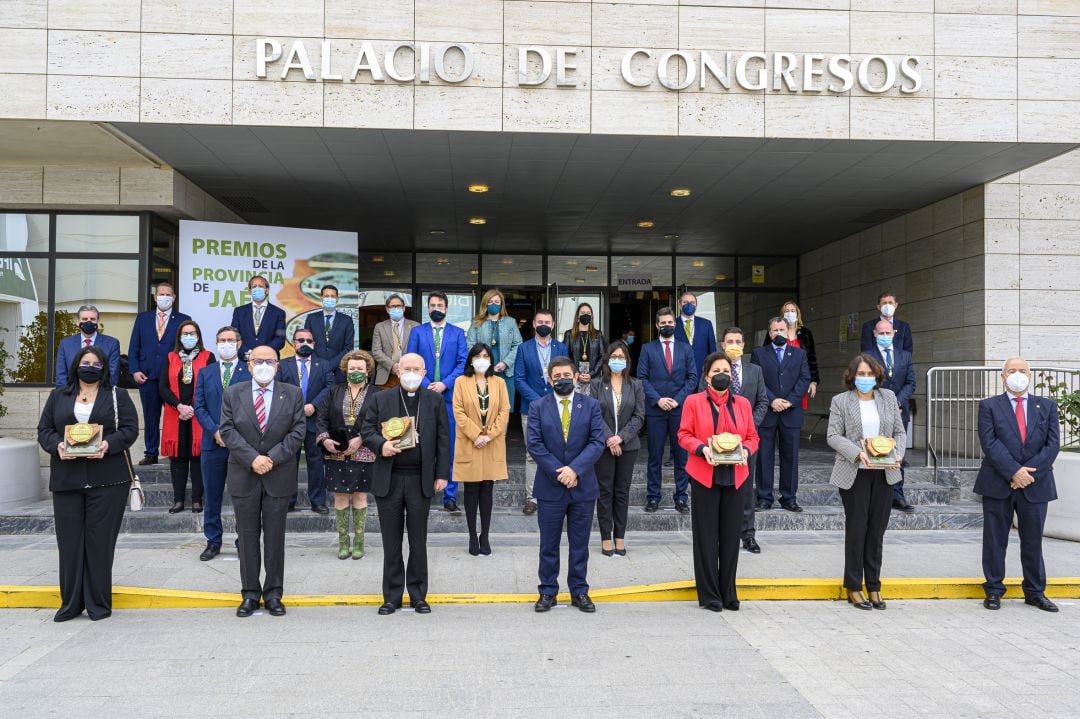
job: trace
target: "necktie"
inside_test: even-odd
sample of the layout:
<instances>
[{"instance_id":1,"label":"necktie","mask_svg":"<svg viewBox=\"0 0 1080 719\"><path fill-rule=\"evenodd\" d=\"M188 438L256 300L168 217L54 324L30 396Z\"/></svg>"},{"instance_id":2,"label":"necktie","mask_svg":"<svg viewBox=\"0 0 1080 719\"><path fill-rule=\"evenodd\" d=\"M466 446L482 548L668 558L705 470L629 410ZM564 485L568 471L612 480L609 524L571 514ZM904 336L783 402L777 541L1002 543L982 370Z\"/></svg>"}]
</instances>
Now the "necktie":
<instances>
[{"instance_id":1,"label":"necktie","mask_svg":"<svg viewBox=\"0 0 1080 719\"><path fill-rule=\"evenodd\" d=\"M254 308L254 322L255 332L258 333L261 324L264 308L264 307L260 305L256 305Z\"/></svg>"},{"instance_id":2,"label":"necktie","mask_svg":"<svg viewBox=\"0 0 1080 719\"><path fill-rule=\"evenodd\" d=\"M324 332L327 339L328 340L331 332L333 315L325 315L325 325Z\"/></svg>"},{"instance_id":3,"label":"necktie","mask_svg":"<svg viewBox=\"0 0 1080 719\"><path fill-rule=\"evenodd\" d=\"M300 360L300 379L302 392L305 403L306 401L309 375L308 372L308 360Z\"/></svg>"},{"instance_id":4,"label":"necktie","mask_svg":"<svg viewBox=\"0 0 1080 719\"><path fill-rule=\"evenodd\" d=\"M442 327L434 327L434 343L435 357L434 380L436 382L441 382L440 356L441 354L441 339Z\"/></svg>"},{"instance_id":5,"label":"necktie","mask_svg":"<svg viewBox=\"0 0 1080 719\"><path fill-rule=\"evenodd\" d=\"M266 388L261 387L256 390L258 394L255 401L254 406L256 416L260 431L261 432L265 431L267 423L267 414L264 399L264 395L267 390Z\"/></svg>"},{"instance_id":6,"label":"necktie","mask_svg":"<svg viewBox=\"0 0 1080 719\"><path fill-rule=\"evenodd\" d=\"M167 317L165 313L159 312L157 315L157 336L159 341L162 339L167 321Z\"/></svg>"},{"instance_id":7,"label":"necktie","mask_svg":"<svg viewBox=\"0 0 1080 719\"><path fill-rule=\"evenodd\" d=\"M893 361L891 351L891 349L885 348L886 370L889 377L891 377L893 373Z\"/></svg>"},{"instance_id":8,"label":"necktie","mask_svg":"<svg viewBox=\"0 0 1080 719\"><path fill-rule=\"evenodd\" d=\"M1022 443L1026 441L1026 418L1023 407L1023 397L1015 397L1014 400L1016 404L1016 418Z\"/></svg>"},{"instance_id":9,"label":"necktie","mask_svg":"<svg viewBox=\"0 0 1080 719\"><path fill-rule=\"evenodd\" d=\"M736 363L732 365L732 389L735 394L741 394L741 382L739 372L740 363Z\"/></svg>"},{"instance_id":10,"label":"necktie","mask_svg":"<svg viewBox=\"0 0 1080 719\"><path fill-rule=\"evenodd\" d=\"M689 342L692 344L693 342L693 318L685 320L685 333Z\"/></svg>"},{"instance_id":11,"label":"necktie","mask_svg":"<svg viewBox=\"0 0 1080 719\"><path fill-rule=\"evenodd\" d=\"M784 353L784 348L780 347L776 349L776 353L778 364L782 364Z\"/></svg>"},{"instance_id":12,"label":"necktie","mask_svg":"<svg viewBox=\"0 0 1080 719\"><path fill-rule=\"evenodd\" d=\"M230 362L223 363L224 373L223 371L222 387L223 389L227 388L231 379L232 373L232 363Z\"/></svg>"},{"instance_id":13,"label":"necktie","mask_svg":"<svg viewBox=\"0 0 1080 719\"><path fill-rule=\"evenodd\" d=\"M664 341L665 355L665 361L667 370L669 374L673 371L673 361L670 341Z\"/></svg>"},{"instance_id":14,"label":"necktie","mask_svg":"<svg viewBox=\"0 0 1080 719\"><path fill-rule=\"evenodd\" d=\"M91 346L91 339L89 338L84 338L84 347L88 347Z\"/></svg>"},{"instance_id":15,"label":"necktie","mask_svg":"<svg viewBox=\"0 0 1080 719\"><path fill-rule=\"evenodd\" d=\"M401 347L400 323L393 323L392 325L393 359L395 363L400 359Z\"/></svg>"},{"instance_id":16,"label":"necktie","mask_svg":"<svg viewBox=\"0 0 1080 719\"><path fill-rule=\"evenodd\" d=\"M562 408L561 421L564 441L568 439L570 420L569 399L561 399Z\"/></svg>"}]
</instances>

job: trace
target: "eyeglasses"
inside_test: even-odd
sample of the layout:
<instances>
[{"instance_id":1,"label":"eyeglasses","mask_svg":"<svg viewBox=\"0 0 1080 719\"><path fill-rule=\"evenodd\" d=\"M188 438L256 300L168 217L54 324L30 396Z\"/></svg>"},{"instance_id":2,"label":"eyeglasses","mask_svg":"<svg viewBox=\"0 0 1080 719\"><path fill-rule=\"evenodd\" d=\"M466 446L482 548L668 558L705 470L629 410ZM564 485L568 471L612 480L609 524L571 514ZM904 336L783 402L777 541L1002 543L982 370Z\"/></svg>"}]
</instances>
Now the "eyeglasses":
<instances>
[{"instance_id":1,"label":"eyeglasses","mask_svg":"<svg viewBox=\"0 0 1080 719\"><path fill-rule=\"evenodd\" d=\"M296 339L293 344L302 345L314 345L314 341L306 339Z\"/></svg>"},{"instance_id":2,"label":"eyeglasses","mask_svg":"<svg viewBox=\"0 0 1080 719\"><path fill-rule=\"evenodd\" d=\"M94 362L90 363L80 363L80 368L103 369L103 364L100 362Z\"/></svg>"},{"instance_id":3,"label":"eyeglasses","mask_svg":"<svg viewBox=\"0 0 1080 719\"><path fill-rule=\"evenodd\" d=\"M250 361L252 365L257 366L274 366L278 363L278 359L251 359Z\"/></svg>"}]
</instances>

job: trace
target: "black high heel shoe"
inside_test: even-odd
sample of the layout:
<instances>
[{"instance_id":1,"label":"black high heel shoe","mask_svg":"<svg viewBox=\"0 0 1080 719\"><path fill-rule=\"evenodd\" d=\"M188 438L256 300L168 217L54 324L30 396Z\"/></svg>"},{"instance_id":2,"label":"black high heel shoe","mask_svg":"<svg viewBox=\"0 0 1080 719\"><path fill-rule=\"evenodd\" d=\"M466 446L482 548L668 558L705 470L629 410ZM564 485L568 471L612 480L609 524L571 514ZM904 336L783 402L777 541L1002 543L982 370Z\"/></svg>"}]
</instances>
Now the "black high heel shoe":
<instances>
[{"instance_id":1,"label":"black high heel shoe","mask_svg":"<svg viewBox=\"0 0 1080 719\"><path fill-rule=\"evenodd\" d=\"M614 555L615 551L614 549L606 549L602 548L601 551L604 556L610 557Z\"/></svg>"},{"instance_id":2,"label":"black high heel shoe","mask_svg":"<svg viewBox=\"0 0 1080 719\"><path fill-rule=\"evenodd\" d=\"M479 556L480 552L479 541L475 535L471 535L469 539L469 554L473 556Z\"/></svg>"},{"instance_id":3,"label":"black high heel shoe","mask_svg":"<svg viewBox=\"0 0 1080 719\"><path fill-rule=\"evenodd\" d=\"M868 599L873 609L880 610L886 610L886 602L881 597L880 592L868 592Z\"/></svg>"},{"instance_id":4,"label":"black high heel shoe","mask_svg":"<svg viewBox=\"0 0 1080 719\"><path fill-rule=\"evenodd\" d=\"M492 552L488 536L484 534L482 534L479 539L479 546L480 554L486 556L490 556Z\"/></svg>"},{"instance_id":5,"label":"black high heel shoe","mask_svg":"<svg viewBox=\"0 0 1080 719\"><path fill-rule=\"evenodd\" d=\"M862 610L872 610L872 605L863 597L861 592L852 591L848 590L848 601L856 608ZM859 599L857 602L855 596L858 595Z\"/></svg>"},{"instance_id":6,"label":"black high heel shoe","mask_svg":"<svg viewBox=\"0 0 1080 719\"><path fill-rule=\"evenodd\" d=\"M627 552L625 545L622 549L615 547L614 551L617 556L626 556Z\"/></svg>"}]
</instances>

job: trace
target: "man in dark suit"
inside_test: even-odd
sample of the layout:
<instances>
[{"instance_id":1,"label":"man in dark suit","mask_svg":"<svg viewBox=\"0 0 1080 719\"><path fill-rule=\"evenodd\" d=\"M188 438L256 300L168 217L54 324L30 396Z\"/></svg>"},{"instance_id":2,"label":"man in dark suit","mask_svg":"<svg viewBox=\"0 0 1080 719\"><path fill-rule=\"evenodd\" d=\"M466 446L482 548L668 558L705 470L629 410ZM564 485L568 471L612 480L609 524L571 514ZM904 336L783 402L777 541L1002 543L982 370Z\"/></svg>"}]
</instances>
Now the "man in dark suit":
<instances>
[{"instance_id":1,"label":"man in dark suit","mask_svg":"<svg viewBox=\"0 0 1080 719\"><path fill-rule=\"evenodd\" d=\"M381 615L391 614L401 607L404 589L408 589L410 604L417 613L426 614L432 610L426 601L428 589L428 574L426 540L431 497L445 488L452 461L446 405L438 393L420 386L426 371L423 357L414 353L406 353L400 357L400 386L379 392L364 417L361 429L364 444L377 456L372 472L372 492L376 498L384 554L382 587L384 602L377 612ZM407 416L415 429L416 447L398 449L398 440L387 440L382 433L382 422ZM407 569L402 556L402 536L406 529L408 534L410 554Z\"/></svg>"},{"instance_id":2,"label":"man in dark suit","mask_svg":"<svg viewBox=\"0 0 1080 719\"><path fill-rule=\"evenodd\" d=\"M218 330L216 337L216 353L218 362L205 366L199 373L196 383L194 405L195 416L203 430L202 434L200 458L204 488L204 508L203 529L207 544L200 556L200 561L209 561L219 554L223 536L221 510L226 481L229 451L220 432L220 420L223 394L227 387L244 382L251 382L251 376L245 364L238 359L239 334L235 327L227 326Z\"/></svg>"},{"instance_id":3,"label":"man in dark suit","mask_svg":"<svg viewBox=\"0 0 1080 719\"><path fill-rule=\"evenodd\" d=\"M344 382L345 378L338 369L343 355L355 348L355 330L352 318L336 311L339 299L338 289L332 285L326 285L321 290L322 312L309 314L305 321L305 328L311 332L314 339L314 355L325 361L335 378L334 382Z\"/></svg>"},{"instance_id":4,"label":"man in dark suit","mask_svg":"<svg viewBox=\"0 0 1080 719\"><path fill-rule=\"evenodd\" d=\"M128 348L129 371L134 381L138 384L143 411L144 431L144 457L138 464L143 465L156 464L158 459L162 405L158 382L160 371L166 357L176 346L178 328L181 323L192 318L173 309L176 298L175 290L170 282L159 282L155 288L155 309L140 313L136 316Z\"/></svg>"},{"instance_id":5,"label":"man in dark suit","mask_svg":"<svg viewBox=\"0 0 1080 719\"><path fill-rule=\"evenodd\" d=\"M247 353L257 346L264 345L272 347L279 354L286 343L286 316L285 311L269 302L269 284L267 279L259 274L249 279L248 290L252 302L235 307L230 325L240 330L241 341L240 358L246 359Z\"/></svg>"},{"instance_id":6,"label":"man in dark suit","mask_svg":"<svg viewBox=\"0 0 1080 719\"><path fill-rule=\"evenodd\" d=\"M306 328L296 329L293 335L293 347L296 355L279 361L276 380L299 387L303 396L306 421L306 431L303 448L306 457L308 494L312 511L322 515L329 515L326 497L323 454L316 441L316 411L324 402L334 378L333 369L328 362L314 356L315 342L313 331ZM289 506L289 511L295 510L296 495ZM297 453L298 466L300 453L298 448Z\"/></svg>"},{"instance_id":7,"label":"man in dark suit","mask_svg":"<svg viewBox=\"0 0 1080 719\"><path fill-rule=\"evenodd\" d=\"M700 377L702 373L702 367L707 356L717 350L716 337L712 322L696 315L698 301L696 295L690 292L684 292L680 299L681 315L676 324L675 340L689 343L693 348L695 370Z\"/></svg>"},{"instance_id":8,"label":"man in dark suit","mask_svg":"<svg viewBox=\"0 0 1080 719\"><path fill-rule=\"evenodd\" d=\"M112 385L117 387L120 368L120 343L116 338L98 333L99 319L98 309L92 305L82 305L78 311L78 317L80 334L65 337L60 341L56 359L55 374L57 386L65 386L68 381L69 371L76 355L82 347L99 346L107 355Z\"/></svg>"},{"instance_id":9,"label":"man in dark suit","mask_svg":"<svg viewBox=\"0 0 1080 719\"><path fill-rule=\"evenodd\" d=\"M910 326L907 322L894 318L899 305L894 294L890 292L882 292L879 297L877 308L879 317L866 321L861 327L860 351L873 353L875 349L875 330L877 323L881 320L886 320L893 326L895 333L892 347L906 351L909 355L913 354L913 340Z\"/></svg>"},{"instance_id":10,"label":"man in dark suit","mask_svg":"<svg viewBox=\"0 0 1080 719\"><path fill-rule=\"evenodd\" d=\"M595 606L588 594L589 587L587 582L588 546L599 485L595 472L595 464L605 450L606 436L599 401L573 391L578 377L570 357L557 356L549 364L549 376L554 392L530 404L527 440L527 450L538 466L534 489L538 503L538 521L540 533L539 582L539 598L535 605L536 612L545 612L555 606L559 587L561 537L565 522L568 542L568 569L567 582L572 604L584 612L595 612Z\"/></svg>"},{"instance_id":11,"label":"man in dark suit","mask_svg":"<svg viewBox=\"0 0 1080 719\"><path fill-rule=\"evenodd\" d=\"M548 308L541 308L536 311L533 322L534 337L519 345L517 359L514 365L514 383L516 391L521 398L521 417L523 434L527 439L529 407L532 403L551 393L552 388L548 380L548 366L552 358L569 355L569 350L563 343L552 336L554 329L554 316ZM526 498L522 510L527 516L535 513L538 506L534 496L534 484L537 467L528 451L525 456L525 480Z\"/></svg>"},{"instance_id":12,"label":"man in dark suit","mask_svg":"<svg viewBox=\"0 0 1080 719\"><path fill-rule=\"evenodd\" d=\"M1001 376L1007 392L980 401L978 416L979 437L984 456L972 491L982 496L984 522L982 562L984 575L985 607L992 610L1000 609L1000 599L1006 589L1004 584L1006 551L1014 514L1017 520L1023 575L1022 587L1026 603L1048 612L1057 612L1058 608L1045 595L1046 576L1042 552L1042 536L1049 502L1057 498L1053 467L1060 448L1059 423L1059 408L1054 400L1029 395L1030 370L1027 362L1021 358L1012 358L1005 362Z\"/></svg>"},{"instance_id":13,"label":"man in dark suit","mask_svg":"<svg viewBox=\"0 0 1080 719\"><path fill-rule=\"evenodd\" d=\"M428 295L428 313L430 321L414 328L410 334L406 352L420 354L425 363L426 373L421 386L441 395L444 399L448 416L451 457L454 452L456 431L452 405L455 381L463 374L468 351L466 335L463 330L447 321L448 299L444 292L436 291ZM457 484L453 481L451 464L443 497L444 510L455 513L460 511L456 501Z\"/></svg>"},{"instance_id":14,"label":"man in dark suit","mask_svg":"<svg viewBox=\"0 0 1080 719\"><path fill-rule=\"evenodd\" d=\"M731 327L725 330L722 340L722 349L728 356L732 364L732 373L731 388L733 392L746 398L751 404L755 428L759 428L769 411L769 402L762 373L760 367L748 361L743 361L745 346L745 336L740 327ZM756 492L748 492L744 510L741 535L743 547L751 553L760 553L761 549L756 540L755 514L756 506ZM756 452L748 458L747 464L749 473L747 479L751 487L755 486Z\"/></svg>"},{"instance_id":15,"label":"man in dark suit","mask_svg":"<svg viewBox=\"0 0 1080 719\"><path fill-rule=\"evenodd\" d=\"M874 332L875 350L871 354L878 359L885 371L885 379L881 386L892 391L896 396L905 430L909 425L910 417L909 402L917 387L911 354L895 346L895 327L885 319L877 321ZM893 494L892 507L906 513L913 513L916 509L906 499L903 489L904 479L893 485ZM901 466L901 474L904 474L905 459Z\"/></svg>"},{"instance_id":16,"label":"man in dark suit","mask_svg":"<svg viewBox=\"0 0 1080 719\"><path fill-rule=\"evenodd\" d=\"M243 600L237 610L237 616L248 617L259 608L260 597L270 615L283 616L286 610L282 602L286 521L288 504L297 487L296 454L303 441L306 427L301 393L298 387L275 381L278 360L276 350L265 345L252 348L247 366L254 381L232 385L224 392L219 431L229 451L227 484L236 516ZM261 565L265 567L265 580L260 584Z\"/></svg>"},{"instance_id":17,"label":"man in dark suit","mask_svg":"<svg viewBox=\"0 0 1080 719\"><path fill-rule=\"evenodd\" d=\"M679 444L677 435L681 419L682 405L686 397L697 390L698 378L692 347L688 343L675 341L676 324L674 312L665 306L656 313L656 324L660 337L642 347L636 376L642 381L646 399L646 420L648 455L646 512L656 512L661 498L662 464L665 443L669 443L674 465L675 487L673 498L676 510L682 514L689 514L688 494L689 478L685 469L687 454Z\"/></svg>"},{"instance_id":18,"label":"man in dark suit","mask_svg":"<svg viewBox=\"0 0 1080 719\"><path fill-rule=\"evenodd\" d=\"M754 348L751 361L761 368L770 408L759 427L760 442L757 471L757 510L769 510L773 504L774 452L779 439L780 471L779 483L781 508L793 512L803 512L797 501L799 440L804 418L801 401L811 381L807 355L802 349L787 345L787 323L782 317L773 317L769 324L770 346Z\"/></svg>"}]
</instances>

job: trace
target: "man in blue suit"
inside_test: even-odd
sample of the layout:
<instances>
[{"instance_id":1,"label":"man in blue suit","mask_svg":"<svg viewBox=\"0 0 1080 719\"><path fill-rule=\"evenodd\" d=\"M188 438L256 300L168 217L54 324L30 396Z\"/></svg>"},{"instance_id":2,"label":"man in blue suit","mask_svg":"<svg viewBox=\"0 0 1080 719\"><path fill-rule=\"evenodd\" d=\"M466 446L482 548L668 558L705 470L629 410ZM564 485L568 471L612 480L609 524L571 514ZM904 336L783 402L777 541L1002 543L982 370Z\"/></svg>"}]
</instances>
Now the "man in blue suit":
<instances>
[{"instance_id":1,"label":"man in blue suit","mask_svg":"<svg viewBox=\"0 0 1080 719\"><path fill-rule=\"evenodd\" d=\"M673 497L676 510L683 515L689 513L688 495L689 479L685 469L687 453L678 443L678 431L681 420L682 405L686 397L697 390L698 376L692 347L688 343L675 341L676 327L675 315L672 309L665 307L657 311L656 322L660 337L642 347L638 363L637 378L642 381L646 399L646 421L648 454L647 499L644 511L651 513L657 511L661 497L662 463L665 442L669 443L674 466L675 488Z\"/></svg>"},{"instance_id":2,"label":"man in blue suit","mask_svg":"<svg viewBox=\"0 0 1080 719\"><path fill-rule=\"evenodd\" d=\"M462 329L446 321L448 302L446 294L440 291L433 291L428 296L428 314L430 321L414 328L410 334L406 352L419 354L424 359L426 371L422 386L443 395L449 417L450 455L454 455L456 429L452 406L454 383L463 373L468 352L466 336ZM443 498L445 511L456 513L460 511L456 501L457 484L452 481L452 466Z\"/></svg>"},{"instance_id":3,"label":"man in blue suit","mask_svg":"<svg viewBox=\"0 0 1080 719\"><path fill-rule=\"evenodd\" d=\"M916 389L916 381L911 354L894 346L895 340L895 328L886 320L879 320L874 330L875 344L875 351L870 353L878 359L885 371L885 380L881 386L894 392L898 401L903 423L907 428L910 418L909 401ZM893 494L892 507L906 513L912 513L916 510L906 499L903 489L904 480L893 485ZM901 464L901 474L904 475L904 463Z\"/></svg>"},{"instance_id":4,"label":"man in blue suit","mask_svg":"<svg viewBox=\"0 0 1080 719\"><path fill-rule=\"evenodd\" d=\"M802 401L811 381L807 356L804 350L787 345L787 324L783 317L773 317L769 324L770 346L754 348L751 361L762 369L770 409L758 427L760 442L757 471L757 510L769 510L773 504L774 452L779 438L780 471L779 483L781 508L793 512L803 512L797 502L799 441L804 419Z\"/></svg>"},{"instance_id":5,"label":"man in blue suit","mask_svg":"<svg viewBox=\"0 0 1080 719\"><path fill-rule=\"evenodd\" d=\"M208 543L200 556L200 561L209 561L219 554L223 536L221 510L226 481L229 451L219 432L222 398L225 388L234 384L252 381L245 363L239 361L239 331L228 325L218 330L216 337L216 351L218 362L208 365L201 370L196 382L194 405L195 417L203 429L200 459L204 488L204 535Z\"/></svg>"},{"instance_id":6,"label":"man in blue suit","mask_svg":"<svg viewBox=\"0 0 1080 719\"><path fill-rule=\"evenodd\" d=\"M695 316L698 302L696 295L690 292L685 292L680 299L681 309L681 315L676 325L676 332L675 337L677 341L689 343L693 348L695 370L700 377L705 358L710 354L717 351L716 336L712 322L704 318Z\"/></svg>"},{"instance_id":7,"label":"man in blue suit","mask_svg":"<svg viewBox=\"0 0 1080 719\"><path fill-rule=\"evenodd\" d=\"M241 340L240 357L245 360L248 354L254 347L262 345L270 346L280 354L286 342L286 316L284 310L270 303L268 298L269 288L268 280L259 274L249 280L248 291L252 301L234 308L231 325L239 329Z\"/></svg>"},{"instance_id":8,"label":"man in blue suit","mask_svg":"<svg viewBox=\"0 0 1080 719\"><path fill-rule=\"evenodd\" d=\"M138 464L143 465L156 464L158 459L162 405L158 384L159 375L168 353L175 349L177 331L180 324L191 319L188 315L179 312L174 309L176 294L171 282L158 282L155 288L155 309L140 313L135 318L128 349L129 372L138 385L143 409L144 431L144 457Z\"/></svg>"},{"instance_id":9,"label":"man in blue suit","mask_svg":"<svg viewBox=\"0 0 1080 719\"><path fill-rule=\"evenodd\" d=\"M534 337L520 344L514 368L514 388L521 398L521 418L523 435L528 438L528 420L531 403L545 397L553 391L548 379L548 366L554 357L569 356L569 350L562 342L552 337L554 329L554 316L550 309L540 308L535 313L533 323ZM537 466L528 451L525 458L525 479L526 497L522 512L527 515L535 513L538 507L534 494L534 484Z\"/></svg>"},{"instance_id":10,"label":"man in blue suit","mask_svg":"<svg viewBox=\"0 0 1080 719\"><path fill-rule=\"evenodd\" d=\"M293 339L294 356L279 360L276 380L299 387L303 395L306 432L302 447L306 457L308 494L312 511L322 515L329 515L326 497L323 454L316 441L316 410L324 403L333 382L334 368L326 361L314 356L315 342L313 332L305 328L294 330ZM289 511L295 511L296 497L295 493L289 506ZM297 455L297 472L299 467L299 449Z\"/></svg>"},{"instance_id":11,"label":"man in blue suit","mask_svg":"<svg viewBox=\"0 0 1080 719\"><path fill-rule=\"evenodd\" d=\"M68 384L69 371L76 355L82 347L98 346L106 353L113 387L118 384L120 365L120 344L116 338L98 333L99 319L98 309L92 305L82 305L78 311L78 317L80 334L69 336L60 341L56 359L55 374L57 387Z\"/></svg>"},{"instance_id":12,"label":"man in blue suit","mask_svg":"<svg viewBox=\"0 0 1080 719\"><path fill-rule=\"evenodd\" d=\"M1057 612L1058 608L1045 595L1046 577L1042 551L1042 536L1049 502L1057 498L1053 467L1060 448L1059 425L1059 408L1054 400L1029 395L1030 368L1023 358L1011 358L1005 362L1001 376L1007 392L980 401L977 426L984 457L972 491L982 496L984 525L982 560L984 576L985 608L994 610L1000 609L1000 599L1006 589L1004 583L1006 549L1014 514L1017 520L1023 576L1022 587L1026 603L1048 612Z\"/></svg>"},{"instance_id":13,"label":"man in blue suit","mask_svg":"<svg viewBox=\"0 0 1080 719\"><path fill-rule=\"evenodd\" d=\"M312 332L315 343L314 354L327 363L339 383L345 381L345 377L340 374L339 366L344 354L355 348L355 333L352 317L336 312L339 299L338 289L332 285L326 285L321 290L322 312L309 314L305 321L305 328Z\"/></svg>"},{"instance_id":14,"label":"man in blue suit","mask_svg":"<svg viewBox=\"0 0 1080 719\"><path fill-rule=\"evenodd\" d=\"M538 465L534 489L539 506L538 515L540 538L538 599L534 611L545 612L555 606L559 589L561 531L565 523L568 542L568 569L567 582L572 604L584 612L595 612L595 606L588 594L589 588L587 581L588 547L596 499L600 493L594 465L605 450L605 433L599 401L574 392L577 375L572 360L565 356L557 356L550 361L549 376L554 392L530 403L526 449Z\"/></svg>"},{"instance_id":15,"label":"man in blue suit","mask_svg":"<svg viewBox=\"0 0 1080 719\"><path fill-rule=\"evenodd\" d=\"M862 352L875 352L875 329L879 320L887 320L893 327L895 332L893 346L904 351L910 355L913 354L913 340L910 326L907 322L894 318L899 305L894 294L890 292L881 292L877 306L879 317L869 320L862 325L860 345Z\"/></svg>"}]
</instances>

